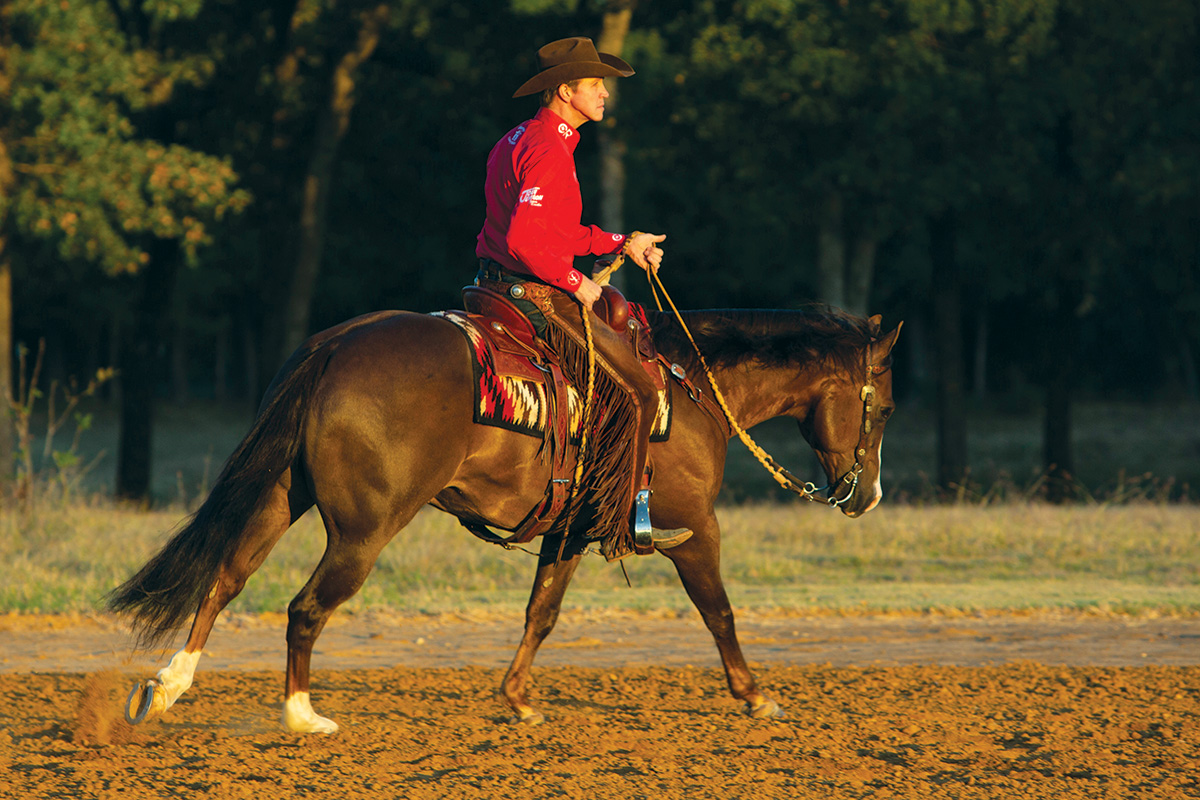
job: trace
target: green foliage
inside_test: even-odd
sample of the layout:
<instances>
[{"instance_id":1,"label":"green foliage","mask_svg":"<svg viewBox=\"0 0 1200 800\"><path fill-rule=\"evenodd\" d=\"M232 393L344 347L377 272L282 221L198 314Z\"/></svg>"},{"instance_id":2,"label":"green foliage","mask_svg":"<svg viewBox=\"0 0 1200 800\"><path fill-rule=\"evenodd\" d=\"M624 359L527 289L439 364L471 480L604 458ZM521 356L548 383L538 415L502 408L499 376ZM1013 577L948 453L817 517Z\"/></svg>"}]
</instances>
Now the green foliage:
<instances>
[{"instance_id":1,"label":"green foliage","mask_svg":"<svg viewBox=\"0 0 1200 800\"><path fill-rule=\"evenodd\" d=\"M1192 0L687 0L636 3L624 54L638 72L623 82L615 120L627 149L626 217L633 227L668 232L666 279L680 306L798 306L815 294L817 212L830 189L844 197L847 232L874 231L880 247L872 310L908 322L896 373L902 404L915 405L930 373L927 217L952 210L958 220L958 255L966 289L965 323L990 322L980 374L1011 405L1037 402L1037 382L1068 358L1051 357L1045 318L1064 278L1080 284L1078 396L1179 397L1193 385L1200 335L1200 201L1199 11ZM329 74L355 38L367 0L278 3L12 0L3 6L0 138L15 165L16 191L0 194L0 230L17 273L17 324L27 342L54 331L91 343L127 320L128 284L105 279L86 260L113 272L135 271L155 238L177 238L198 266L178 280L177 325L192 336L193 379L213 383L215 336L228 333L228 371L240 381L253 351L268 376L278 361L267 342L275 324L271 313L295 256L294 230L317 122L329 98ZM473 246L483 214L482 182L489 147L534 108L508 96L530 73L536 45L571 33L596 36L607 1L517 0L498 3L391 0L387 34L362 72L352 121L340 152L313 315L314 330L382 306L424 310L453 306L473 270ZM596 128L587 127L577 154L587 222L597 211ZM91 374L101 355L75 347L61 373ZM1030 464L1037 459L1036 431L1021 452ZM643 287L633 285L633 299L650 300Z\"/></svg>"},{"instance_id":2,"label":"green foliage","mask_svg":"<svg viewBox=\"0 0 1200 800\"><path fill-rule=\"evenodd\" d=\"M0 209L0 221L25 236L53 241L62 259L93 261L112 273L136 272L147 260L146 238L179 239L185 254L194 261L199 247L212 242L211 227L227 213L245 208L250 196L235 186L237 180L229 160L147 137L136 121L152 128L153 114L181 88L202 85L213 73L212 57L206 53L167 55L145 39L160 38L168 25L196 16L200 2L149 2L136 6L92 0L14 0L5 12L12 29L13 46L5 64L10 93L4 98L8 120L3 130L17 180L14 193ZM134 25L124 17L138 18L142 25ZM126 25L139 29L138 35L125 30Z\"/></svg>"}]
</instances>

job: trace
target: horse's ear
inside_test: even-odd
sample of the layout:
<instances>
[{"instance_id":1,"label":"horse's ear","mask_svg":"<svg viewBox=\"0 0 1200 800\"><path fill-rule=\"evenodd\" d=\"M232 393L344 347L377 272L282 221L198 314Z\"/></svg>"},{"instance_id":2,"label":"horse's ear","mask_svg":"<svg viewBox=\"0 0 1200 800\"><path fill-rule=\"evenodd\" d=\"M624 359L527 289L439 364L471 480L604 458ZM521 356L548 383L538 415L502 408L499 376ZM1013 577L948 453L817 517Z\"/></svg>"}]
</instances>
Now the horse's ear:
<instances>
[{"instance_id":1,"label":"horse's ear","mask_svg":"<svg viewBox=\"0 0 1200 800\"><path fill-rule=\"evenodd\" d=\"M882 317L879 313L868 318L871 330L873 336L878 336L881 329Z\"/></svg>"},{"instance_id":2,"label":"horse's ear","mask_svg":"<svg viewBox=\"0 0 1200 800\"><path fill-rule=\"evenodd\" d=\"M900 322L895 329L883 336L872 345L871 359L871 363L878 364L887 358L891 352L898 338L903 322Z\"/></svg>"}]
</instances>

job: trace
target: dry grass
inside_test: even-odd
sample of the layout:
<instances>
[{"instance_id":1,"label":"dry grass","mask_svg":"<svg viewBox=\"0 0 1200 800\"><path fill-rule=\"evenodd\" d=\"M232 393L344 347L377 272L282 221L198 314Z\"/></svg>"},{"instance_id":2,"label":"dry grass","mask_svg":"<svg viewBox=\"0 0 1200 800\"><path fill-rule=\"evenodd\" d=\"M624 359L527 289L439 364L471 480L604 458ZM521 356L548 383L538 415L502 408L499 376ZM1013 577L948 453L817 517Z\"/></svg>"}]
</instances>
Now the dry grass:
<instances>
[{"instance_id":1,"label":"dry grass","mask_svg":"<svg viewBox=\"0 0 1200 800\"><path fill-rule=\"evenodd\" d=\"M1057 508L1033 503L992 506L883 506L857 522L808 504L759 504L722 508L724 573L732 600L740 607L811 613L875 611L977 611L1051 608L1123 613L1190 614L1200 612L1200 508L1187 505L1146 504ZM44 513L35 525L23 524L13 513L0 511L0 612L85 612L99 607L100 599L150 557L183 515L176 511L137 512L105 504L81 504ZM349 603L351 608L385 607L405 611L445 611L486 606L516 608L524 604L534 569L533 556L480 543L449 517L431 509L424 512L386 548L361 593ZM656 557L627 560L631 590L619 567L589 556L566 599L568 606L682 610L690 605L668 560ZM325 538L318 518L310 513L288 533L231 608L243 612L281 611L310 575L320 557Z\"/></svg>"},{"instance_id":2,"label":"dry grass","mask_svg":"<svg viewBox=\"0 0 1200 800\"><path fill-rule=\"evenodd\" d=\"M1090 504L1058 508L1032 502L1028 486L1038 473L1040 423L1032 413L972 412L970 450L978 484L964 487L957 505L928 504L934 427L927 411L904 409L889 426L884 455L884 484L890 494L881 507L858 521L797 501L768 504L772 482L736 442L730 446L723 509L723 573L735 604L744 607L849 613L858 610L1000 610L1058 608L1144 613L1197 613L1200 607L1200 506L1166 503L1200 485L1200 416L1195 407L1153 407L1081 404L1077 417L1077 456L1093 499ZM99 607L102 597L144 563L184 515L180 509L139 512L97 500L41 509L36 523L24 523L10 510L0 509L0 611L85 612ZM386 549L353 606L438 611L481 606L523 607L534 568L532 556L481 544L444 514L424 512ZM154 457L156 502L180 508L195 505L250 423L250 410L199 406L161 408ZM690 606L667 559L648 558L626 561L633 589L627 588L620 567L589 557L568 594L567 605L683 609ZM281 611L307 579L320 557L324 539L319 520L310 515L294 526L233 606L240 611ZM798 475L816 474L816 465L792 422L776 422L755 428L755 437ZM96 425L81 441L80 454L88 464L101 452L116 452L112 410L100 407ZM87 476L86 488L98 495L111 487L112 456Z\"/></svg>"}]
</instances>

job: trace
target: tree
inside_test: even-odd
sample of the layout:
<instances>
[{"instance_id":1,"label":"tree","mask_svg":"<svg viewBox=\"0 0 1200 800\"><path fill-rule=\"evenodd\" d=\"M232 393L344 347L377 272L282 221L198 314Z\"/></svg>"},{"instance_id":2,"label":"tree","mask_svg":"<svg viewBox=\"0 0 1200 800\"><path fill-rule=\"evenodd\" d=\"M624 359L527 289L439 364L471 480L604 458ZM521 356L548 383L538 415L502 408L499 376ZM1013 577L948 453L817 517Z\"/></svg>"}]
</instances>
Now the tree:
<instances>
[{"instance_id":1,"label":"tree","mask_svg":"<svg viewBox=\"0 0 1200 800\"><path fill-rule=\"evenodd\" d=\"M279 355L280 363L308 336L313 294L324 248L329 198L340 146L349 126L355 103L355 88L363 62L374 52L391 11L386 4L380 4L359 13L359 35L338 61L330 80L331 88L328 103L318 111L310 159L305 173L299 223L299 245L294 269L287 290L283 327L283 345Z\"/></svg>"},{"instance_id":2,"label":"tree","mask_svg":"<svg viewBox=\"0 0 1200 800\"><path fill-rule=\"evenodd\" d=\"M12 356L13 348L12 330L12 274L11 263L7 247L7 235L0 224L0 500L7 496L13 468L15 434L14 421L10 411L13 398L12 389ZM0 223L5 215L4 203L16 181L3 136L0 135ZM0 98L5 96L8 83L4 78L5 72L0 67Z\"/></svg>"},{"instance_id":3,"label":"tree","mask_svg":"<svg viewBox=\"0 0 1200 800\"><path fill-rule=\"evenodd\" d=\"M149 489L149 449L152 425L151 377L161 321L178 258L194 263L201 248L212 241L212 228L226 213L244 208L249 196L235 188L236 177L228 161L172 143L168 103L180 88L202 84L212 69L208 57L164 47L164 41L179 33L176 24L196 16L199 0L160 0L135 6L94 0L14 0L5 9L5 19L13 45L6 61L5 125L0 132L12 164L15 182L0 211L0 239L19 249L39 239L52 244L60 260L92 264L139 287L138 320L120 366L124 390L117 488L120 495L142 500Z\"/></svg>"},{"instance_id":4,"label":"tree","mask_svg":"<svg viewBox=\"0 0 1200 800\"><path fill-rule=\"evenodd\" d=\"M597 135L600 161L600 195L599 224L602 229L617 232L627 232L624 208L626 185L625 157L627 144L618 124L620 80L608 80L607 85L610 96L606 102L606 112ZM608 0L604 7L599 35L596 40L597 50L621 57L629 31L636 0ZM621 290L626 287L627 275L619 271L614 277L614 282Z\"/></svg>"}]
</instances>

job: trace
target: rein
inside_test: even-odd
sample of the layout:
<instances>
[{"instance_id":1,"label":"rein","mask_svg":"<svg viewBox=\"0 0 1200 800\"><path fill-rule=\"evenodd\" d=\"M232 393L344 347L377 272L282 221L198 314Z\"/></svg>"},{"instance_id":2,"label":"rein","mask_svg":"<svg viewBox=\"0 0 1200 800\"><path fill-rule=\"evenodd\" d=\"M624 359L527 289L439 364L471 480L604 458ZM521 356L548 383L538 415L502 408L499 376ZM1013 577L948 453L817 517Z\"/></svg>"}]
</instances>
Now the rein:
<instances>
[{"instance_id":1,"label":"rein","mask_svg":"<svg viewBox=\"0 0 1200 800\"><path fill-rule=\"evenodd\" d=\"M802 481L780 465L738 424L723 395L707 362L685 322L658 275L657 270L646 270L652 294L659 311L665 311L658 295L660 291L695 351L716 400L722 410L731 429L780 486L811 502L821 502L835 509L851 499L857 489L864 466L862 460L866 454L866 441L872 426L870 418L875 392L872 377L885 371L887 367L866 365L866 381L859 394L864 404L859 442L855 448L855 465L840 479L836 490L830 485L819 487L810 481ZM622 264L623 256L618 256L603 274L605 279ZM818 493L830 491L828 498L817 497ZM843 497L836 494L844 487L848 487Z\"/></svg>"}]
</instances>

